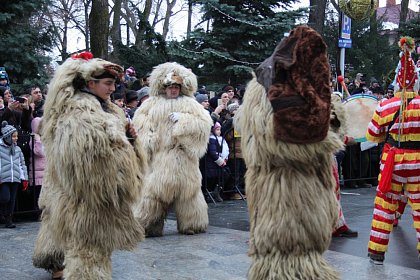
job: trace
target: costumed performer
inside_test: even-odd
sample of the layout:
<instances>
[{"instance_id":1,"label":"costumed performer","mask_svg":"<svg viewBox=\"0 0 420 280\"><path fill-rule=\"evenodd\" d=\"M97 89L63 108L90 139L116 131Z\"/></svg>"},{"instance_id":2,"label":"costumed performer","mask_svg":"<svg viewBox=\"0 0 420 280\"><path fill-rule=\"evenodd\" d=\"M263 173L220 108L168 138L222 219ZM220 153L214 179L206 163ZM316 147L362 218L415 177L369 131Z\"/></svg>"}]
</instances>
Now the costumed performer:
<instances>
[{"instance_id":1,"label":"costumed performer","mask_svg":"<svg viewBox=\"0 0 420 280\"><path fill-rule=\"evenodd\" d=\"M414 49L415 43L412 37L402 37L399 42L401 50L399 66L397 71L394 97L379 103L377 108L368 127L366 137L369 141L380 142L385 142L381 159L380 174L378 178L379 183L374 203L375 204L368 248L368 255L373 263L378 264L383 263L388 246L390 235L393 228L393 223L400 206L403 194L407 197L409 205L411 206L414 223L417 233L418 243L417 248L420 252L420 129L419 123L420 113L420 99L418 95L419 85L419 78L411 53Z\"/></svg>"},{"instance_id":2,"label":"costumed performer","mask_svg":"<svg viewBox=\"0 0 420 280\"><path fill-rule=\"evenodd\" d=\"M339 210L338 203L334 193L335 185L333 174L332 156L343 144L336 134L329 131L331 94L329 85L330 79L330 70L326 53L327 47L322 38L317 32L307 26L299 26L291 31L289 37L282 40L275 50L272 56L265 60L256 70L256 77L248 84L243 103L234 118L241 135L241 145L247 169L245 178L250 220L250 242L249 254L252 260L247 279L339 279L338 273L334 271L322 256L330 244L333 228L337 221Z\"/></svg>"},{"instance_id":3,"label":"costumed performer","mask_svg":"<svg viewBox=\"0 0 420 280\"><path fill-rule=\"evenodd\" d=\"M199 159L205 154L210 133L213 122L209 114L200 103L196 101L193 95L196 91L197 85L196 76L188 69L178 63L164 63L156 67L151 74L150 79L151 83L149 97L136 112L133 119L133 123L146 150L150 169L145 179L145 191L137 207L136 215L144 226L147 236L161 236L163 232L164 222L170 207L174 206L176 214L178 232L185 234L192 234L206 231L208 224L207 204L201 191L201 174L199 168Z\"/></svg>"},{"instance_id":4,"label":"costumed performer","mask_svg":"<svg viewBox=\"0 0 420 280\"><path fill-rule=\"evenodd\" d=\"M115 83L123 73L123 67L101 59L93 58L91 53L81 53L66 60L57 70L50 84L43 119L41 138L45 146L46 163L44 181L38 204L42 210L42 224L36 241L33 259L34 266L51 270L56 278L60 278L60 272L63 268L63 257L65 262L64 279L112 279L111 253L115 250L132 250L144 237L144 229L134 216L132 206L141 194L143 174L146 168L146 158L133 127L129 125L122 110L110 101L110 96L115 90Z\"/></svg>"}]
</instances>

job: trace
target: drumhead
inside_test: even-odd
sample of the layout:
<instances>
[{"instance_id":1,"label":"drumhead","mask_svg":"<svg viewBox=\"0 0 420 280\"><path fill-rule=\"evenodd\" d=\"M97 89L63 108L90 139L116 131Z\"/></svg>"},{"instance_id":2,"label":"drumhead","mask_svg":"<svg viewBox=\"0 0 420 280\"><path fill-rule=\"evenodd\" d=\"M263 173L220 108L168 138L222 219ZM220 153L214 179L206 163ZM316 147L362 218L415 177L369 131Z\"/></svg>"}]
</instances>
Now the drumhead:
<instances>
[{"instance_id":1,"label":"drumhead","mask_svg":"<svg viewBox=\"0 0 420 280\"><path fill-rule=\"evenodd\" d=\"M365 135L366 135L368 125L371 120L379 101L375 96L366 94L355 94L343 100L343 104L346 110L349 117L349 123L348 128L347 135L352 137L358 142L362 142L366 141Z\"/></svg>"}]
</instances>

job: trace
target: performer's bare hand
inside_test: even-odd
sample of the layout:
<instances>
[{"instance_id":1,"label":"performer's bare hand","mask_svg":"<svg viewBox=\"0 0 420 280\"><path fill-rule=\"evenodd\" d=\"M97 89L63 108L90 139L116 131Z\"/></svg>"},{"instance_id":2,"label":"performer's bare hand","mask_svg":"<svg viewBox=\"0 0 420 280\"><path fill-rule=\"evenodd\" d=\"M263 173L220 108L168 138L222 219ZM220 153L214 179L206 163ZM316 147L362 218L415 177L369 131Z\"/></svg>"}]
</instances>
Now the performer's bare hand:
<instances>
[{"instance_id":1,"label":"performer's bare hand","mask_svg":"<svg viewBox=\"0 0 420 280\"><path fill-rule=\"evenodd\" d=\"M133 123L129 123L127 126L127 128L126 132L128 137L134 140L138 137L138 134L136 130L132 124Z\"/></svg>"}]
</instances>

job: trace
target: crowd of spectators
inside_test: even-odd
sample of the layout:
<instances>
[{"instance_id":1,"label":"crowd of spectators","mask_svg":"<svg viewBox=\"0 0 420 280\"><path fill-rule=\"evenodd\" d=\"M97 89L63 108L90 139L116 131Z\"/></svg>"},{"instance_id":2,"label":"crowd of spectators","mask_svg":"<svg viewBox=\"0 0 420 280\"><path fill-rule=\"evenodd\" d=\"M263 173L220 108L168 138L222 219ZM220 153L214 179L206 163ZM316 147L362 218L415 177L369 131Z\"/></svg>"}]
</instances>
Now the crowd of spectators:
<instances>
[{"instance_id":1,"label":"crowd of spectators","mask_svg":"<svg viewBox=\"0 0 420 280\"><path fill-rule=\"evenodd\" d=\"M217 93L207 91L205 86L200 86L194 97L212 117L214 124L208 144L207 152L200 162L200 168L202 175L202 190L207 202L218 202L228 199L245 199L244 177L246 168L241 152L240 135L234 126L233 118L240 106L246 89L241 85L236 88L230 85L226 85ZM30 192L34 198L21 202L21 206L32 201L37 201L42 185L43 161L43 149L39 134L39 127L42 122L43 108L47 92L43 87L36 85L29 86L22 92L16 94L10 86L7 75L0 73L0 121L4 120L17 129L18 135L18 145L24 154L25 162L29 169L30 183ZM342 177L348 187L366 187L376 184L376 179L364 180L358 180L362 177L373 178L377 176L378 164L376 157L380 155L379 147L366 152L360 152L360 145L346 147L346 152L341 154L343 158ZM124 111L128 120L132 119L137 109L149 96L149 74L139 78L134 67L128 67L125 72L124 81L120 83L112 97L112 101ZM353 81L345 80L350 94L374 94L379 100L392 97L393 89L391 85L385 90L376 79L372 79L368 86L364 74L358 73ZM340 91L341 87L332 83L333 91Z\"/></svg>"}]
</instances>

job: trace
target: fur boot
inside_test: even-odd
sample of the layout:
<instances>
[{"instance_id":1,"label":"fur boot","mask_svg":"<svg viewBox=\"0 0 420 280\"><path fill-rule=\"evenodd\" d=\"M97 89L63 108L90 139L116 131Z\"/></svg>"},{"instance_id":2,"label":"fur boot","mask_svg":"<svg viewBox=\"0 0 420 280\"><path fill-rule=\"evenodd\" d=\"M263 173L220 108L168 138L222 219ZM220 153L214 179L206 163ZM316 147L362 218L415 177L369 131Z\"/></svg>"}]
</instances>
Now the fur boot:
<instances>
[{"instance_id":1,"label":"fur boot","mask_svg":"<svg viewBox=\"0 0 420 280\"><path fill-rule=\"evenodd\" d=\"M185 234L189 235L197 233L202 233L206 231L208 226L209 220L208 222L207 204L201 192L196 192L193 197L188 197L182 196L174 203L174 207L176 212L177 220L177 228L179 233ZM194 209L194 211L191 210Z\"/></svg>"},{"instance_id":2,"label":"fur boot","mask_svg":"<svg viewBox=\"0 0 420 280\"><path fill-rule=\"evenodd\" d=\"M65 253L66 257L65 261L66 267L64 271L64 279L69 280L78 280L82 279L87 280L112 280L112 275L111 252L105 251L101 249L100 252L97 247L87 248L89 247L75 245L73 248L69 248Z\"/></svg>"},{"instance_id":3,"label":"fur boot","mask_svg":"<svg viewBox=\"0 0 420 280\"><path fill-rule=\"evenodd\" d=\"M169 208L169 204L164 203L152 197L145 197L140 201L139 206L135 207L134 215L138 220L145 230L146 237L159 237L163 235L164 221L166 218Z\"/></svg>"},{"instance_id":4,"label":"fur boot","mask_svg":"<svg viewBox=\"0 0 420 280\"><path fill-rule=\"evenodd\" d=\"M64 254L63 250L59 249L59 246L56 246L53 240L51 233L48 229L47 223L44 221L48 220L47 215L45 210L42 214L42 221L41 226L35 243L34 254L33 252L32 260L34 267L41 268L52 272L59 271L64 269Z\"/></svg>"},{"instance_id":5,"label":"fur boot","mask_svg":"<svg viewBox=\"0 0 420 280\"><path fill-rule=\"evenodd\" d=\"M266 280L289 279L310 280L339 279L338 273L333 270L323 258L322 256L316 252L311 252L299 256L289 255L284 255L277 251L275 251L264 256L254 258L248 274L248 279L262 279ZM277 260L274 263L273 260Z\"/></svg>"}]
</instances>

